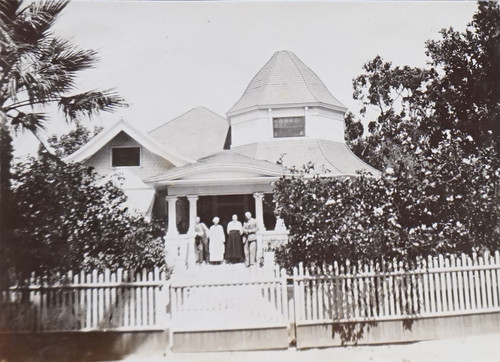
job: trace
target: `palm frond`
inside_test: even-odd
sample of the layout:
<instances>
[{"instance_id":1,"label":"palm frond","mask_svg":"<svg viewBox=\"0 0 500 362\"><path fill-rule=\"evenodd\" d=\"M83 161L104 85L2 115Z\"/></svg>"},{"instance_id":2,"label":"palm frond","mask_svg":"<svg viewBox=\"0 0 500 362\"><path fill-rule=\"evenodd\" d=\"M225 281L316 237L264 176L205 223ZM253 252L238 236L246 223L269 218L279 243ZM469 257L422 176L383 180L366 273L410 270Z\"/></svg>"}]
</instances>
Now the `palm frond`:
<instances>
[{"instance_id":1,"label":"palm frond","mask_svg":"<svg viewBox=\"0 0 500 362\"><path fill-rule=\"evenodd\" d=\"M33 101L42 102L46 99L52 99L66 94L74 89L75 81L78 71L91 68L96 59L96 52L92 50L82 50L75 47L69 42L61 40L53 37L48 43L38 49L37 53L32 57L29 69L36 76L28 82L23 83L29 96Z\"/></svg>"},{"instance_id":2,"label":"palm frond","mask_svg":"<svg viewBox=\"0 0 500 362\"><path fill-rule=\"evenodd\" d=\"M93 50L82 50L70 42L54 36L49 30L68 3L64 0L31 1L26 4L21 0L0 0L0 107L5 114L12 112L16 116L8 115L14 128L35 132L44 127L45 115L37 113L25 113L19 110L36 105L43 106L52 103L57 103L64 114L68 122L78 120L80 116L92 117L101 111L110 112L127 105L123 99L111 90L103 91L94 90L75 95L66 96L74 92L76 75L80 71L92 68L97 59L97 53Z\"/></svg>"},{"instance_id":3,"label":"palm frond","mask_svg":"<svg viewBox=\"0 0 500 362\"><path fill-rule=\"evenodd\" d=\"M120 107L124 107L128 106L124 100L117 93L112 90L106 90L102 91L96 90L85 92L77 95L66 97L61 97L59 103L59 107L63 112L68 122L77 121L81 116L85 116L91 118L103 111L106 112L111 112Z\"/></svg>"},{"instance_id":4,"label":"palm frond","mask_svg":"<svg viewBox=\"0 0 500 362\"><path fill-rule=\"evenodd\" d=\"M15 18L21 7L22 3L22 1L7 0L1 0L0 3L0 19L2 22L4 24L10 21Z\"/></svg>"},{"instance_id":5,"label":"palm frond","mask_svg":"<svg viewBox=\"0 0 500 362\"><path fill-rule=\"evenodd\" d=\"M11 124L17 132L18 130L25 131L30 131L34 134L36 134L41 130L45 129L45 123L47 120L47 116L43 113L29 113L19 112L16 116L11 118Z\"/></svg>"},{"instance_id":6,"label":"palm frond","mask_svg":"<svg viewBox=\"0 0 500 362\"><path fill-rule=\"evenodd\" d=\"M0 0L0 41L3 47L13 43L13 42L10 30L12 29L12 25L16 18L16 16L20 9L21 5L21 1Z\"/></svg>"},{"instance_id":7,"label":"palm frond","mask_svg":"<svg viewBox=\"0 0 500 362\"><path fill-rule=\"evenodd\" d=\"M36 1L21 10L18 14L18 21L14 23L17 27L16 35L18 36L16 40L26 44L37 45L39 41L48 35L47 33L57 19L63 9L67 6L68 2L59 0L50 0L46 1Z\"/></svg>"},{"instance_id":8,"label":"palm frond","mask_svg":"<svg viewBox=\"0 0 500 362\"><path fill-rule=\"evenodd\" d=\"M14 22L16 21L17 15L21 6L21 1L0 0L0 67L3 69L0 73L0 86L5 84L11 70L16 61L17 45L15 39L15 32L16 26L14 26Z\"/></svg>"},{"instance_id":9,"label":"palm frond","mask_svg":"<svg viewBox=\"0 0 500 362\"><path fill-rule=\"evenodd\" d=\"M49 31L60 13L67 5L67 1L53 0L36 2L32 2L27 5L22 1L18 0L0 0L0 65L2 69L0 73L0 100L5 101L6 94L5 90L6 84L16 71L22 73L35 62L30 61L39 50L41 44L46 43L48 38L51 38ZM19 84L19 89L22 89L22 84Z\"/></svg>"},{"instance_id":10,"label":"palm frond","mask_svg":"<svg viewBox=\"0 0 500 362\"><path fill-rule=\"evenodd\" d=\"M20 60L16 64L10 75L10 81L7 87L7 95L14 103L16 94L20 92L25 92L30 102L40 104L47 104L69 92L73 91L78 71L91 68L98 57L94 50L82 50L73 45L72 43L55 37L48 38L41 42L41 46L34 52L25 53ZM0 104L4 96L0 94Z\"/></svg>"},{"instance_id":11,"label":"palm frond","mask_svg":"<svg viewBox=\"0 0 500 362\"><path fill-rule=\"evenodd\" d=\"M70 73L92 68L97 60L97 52L94 50L81 50L69 41L55 37L51 37L47 44L41 44L38 51L39 55L38 60L47 67L49 71L66 72Z\"/></svg>"}]
</instances>

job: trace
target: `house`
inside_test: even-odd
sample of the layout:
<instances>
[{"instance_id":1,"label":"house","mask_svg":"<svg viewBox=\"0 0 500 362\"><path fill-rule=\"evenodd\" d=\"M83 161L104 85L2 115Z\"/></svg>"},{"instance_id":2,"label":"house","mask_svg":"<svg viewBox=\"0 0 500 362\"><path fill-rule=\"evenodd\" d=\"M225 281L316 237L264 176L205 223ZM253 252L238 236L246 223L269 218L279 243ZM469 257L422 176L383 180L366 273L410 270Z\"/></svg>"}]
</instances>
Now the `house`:
<instances>
[{"instance_id":1,"label":"house","mask_svg":"<svg viewBox=\"0 0 500 362\"><path fill-rule=\"evenodd\" d=\"M235 213L242 219L245 211L251 211L260 226L259 239L260 247L270 240L286 240L287 231L282 221L274 218L272 201L272 183L286 171L276 162L280 160L285 167L300 166L313 161L317 171L333 177L355 175L358 170L378 172L355 156L346 145L344 138L344 115L347 110L328 90L318 76L290 51L280 51L275 53L253 78L241 97L227 113L227 120L203 107L196 108L162 125L146 134L142 134L125 121L121 121L98 135L78 151L67 157L65 161L78 161L93 166L99 173L125 172L125 180L134 179L130 186L124 185L125 192L133 199L138 199L138 209L144 212L167 216L166 246L170 258L184 260L193 242L194 220L196 214L209 226L214 215L219 217L224 225Z\"/></svg>"}]
</instances>

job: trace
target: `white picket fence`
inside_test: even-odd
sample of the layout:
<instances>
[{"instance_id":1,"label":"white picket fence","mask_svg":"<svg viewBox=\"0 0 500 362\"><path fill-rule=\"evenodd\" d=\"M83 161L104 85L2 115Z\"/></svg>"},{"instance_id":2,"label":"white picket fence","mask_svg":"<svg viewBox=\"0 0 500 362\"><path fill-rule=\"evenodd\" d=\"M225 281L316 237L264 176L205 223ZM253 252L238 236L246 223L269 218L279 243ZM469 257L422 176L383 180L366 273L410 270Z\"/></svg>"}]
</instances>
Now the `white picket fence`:
<instances>
[{"instance_id":1,"label":"white picket fence","mask_svg":"<svg viewBox=\"0 0 500 362\"><path fill-rule=\"evenodd\" d=\"M497 250L493 255L485 254L481 256L474 255L470 257L463 255L458 258L452 256L446 257L442 256L421 260L418 267L409 270L397 262L389 263L351 264L341 265L335 264L329 267L304 269L301 265L293 272L295 317L297 325L330 322L370 321L454 315L500 311L500 254Z\"/></svg>"},{"instance_id":2,"label":"white picket fence","mask_svg":"<svg viewBox=\"0 0 500 362\"><path fill-rule=\"evenodd\" d=\"M167 322L168 287L165 272L161 272L157 269L135 273L130 273L120 269L115 272L110 271L74 274L70 273L56 278L57 284L45 284L40 277L32 277L26 286L13 287L0 293L0 331L66 331L77 330L81 331L100 330L147 330L164 329Z\"/></svg>"},{"instance_id":3,"label":"white picket fence","mask_svg":"<svg viewBox=\"0 0 500 362\"><path fill-rule=\"evenodd\" d=\"M170 285L166 275L157 269L133 274L120 270L115 272L69 274L58 278L58 284L43 284L39 278L32 278L29 285L9 288L0 292L0 331L28 331L163 330L171 325L178 330L251 328L288 324L304 325L319 323L387 320L496 312L500 312L500 252L492 254L455 257L441 256L420 261L418 267L408 268L398 263L338 264L321 268L295 268L292 276L276 269L270 276L241 280L235 275L226 275L223 281L215 282L194 280ZM170 322L167 307L172 311Z\"/></svg>"}]
</instances>

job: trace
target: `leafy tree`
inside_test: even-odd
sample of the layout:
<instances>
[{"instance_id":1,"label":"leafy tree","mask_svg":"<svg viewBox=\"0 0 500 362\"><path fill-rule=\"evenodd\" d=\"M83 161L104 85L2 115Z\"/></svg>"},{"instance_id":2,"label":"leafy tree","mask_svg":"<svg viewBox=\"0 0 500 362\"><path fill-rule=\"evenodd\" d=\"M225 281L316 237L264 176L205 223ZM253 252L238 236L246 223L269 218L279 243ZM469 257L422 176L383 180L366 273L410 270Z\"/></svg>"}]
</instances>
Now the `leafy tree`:
<instances>
[{"instance_id":1,"label":"leafy tree","mask_svg":"<svg viewBox=\"0 0 500 362\"><path fill-rule=\"evenodd\" d=\"M418 257L442 253L469 253L483 249L496 250L500 247L500 165L499 152L500 32L500 9L497 2L479 3L478 10L466 31L462 34L451 29L441 31L442 40L428 42L426 46L430 61L428 68L396 66L378 56L363 66L364 73L353 80L354 98L362 101L361 116L377 115L368 123L366 133L363 124L350 113L346 115L346 140L357 155L384 172L379 179L365 174L353 178L322 178L305 170L292 170L292 177L284 176L276 183L274 194L278 207L276 211L289 226L292 240L278 252L278 261L289 268L302 261L307 264L351 260L367 261L374 258L393 258L410 263Z\"/></svg>"},{"instance_id":2,"label":"leafy tree","mask_svg":"<svg viewBox=\"0 0 500 362\"><path fill-rule=\"evenodd\" d=\"M432 111L426 106L427 99L424 90L428 82L435 75L434 71L426 71L421 69L408 67L394 67L390 62L386 62L378 56L373 60L362 66L366 73L358 77L353 81L354 91L353 97L362 101L363 106L360 111L361 115L365 115L368 107L375 108L378 113L378 117L368 123L368 136L362 137L362 133L351 131L355 127L360 128L360 121L354 121L352 115L346 118L347 140L355 153L376 168L383 169L399 161L405 150L404 144L410 136L412 143L425 142L436 129L429 129L428 125Z\"/></svg>"},{"instance_id":3,"label":"leafy tree","mask_svg":"<svg viewBox=\"0 0 500 362\"><path fill-rule=\"evenodd\" d=\"M434 78L427 93L431 99L435 117L443 129L458 129L465 133L470 135L481 145L488 145L493 139L500 146L500 11L500 6L497 0L496 1L478 2L478 9L466 31L461 33L450 28L441 30L442 39L438 41L427 41L427 54L431 59L431 65L438 75Z\"/></svg>"},{"instance_id":4,"label":"leafy tree","mask_svg":"<svg viewBox=\"0 0 500 362\"><path fill-rule=\"evenodd\" d=\"M76 127L69 132L59 137L55 135L50 136L47 140L47 142L54 151L55 149L55 154L59 157L64 157L69 155L73 153L88 142L95 136L102 131L102 127L94 127L92 131L88 128L84 126L79 122L77 122Z\"/></svg>"},{"instance_id":5,"label":"leafy tree","mask_svg":"<svg viewBox=\"0 0 500 362\"><path fill-rule=\"evenodd\" d=\"M57 105L62 112L67 123L78 122L81 117L92 117L103 111L112 111L126 103L113 91L92 90L76 93L75 80L79 72L93 67L98 59L94 50L82 50L70 42L55 35L51 30L54 23L67 5L67 1L52 0L26 3L21 0L0 0L0 127L2 134L2 159L0 165L0 206L2 210L1 251L6 251L14 244L12 222L5 220L4 216L13 215L13 210L16 205L13 201L15 195L10 196L10 173L12 150L10 141L4 144L4 140L11 140L10 131L29 131L39 138L39 131L43 129L49 120L49 115L44 111L47 106ZM2 268L7 262L2 260Z\"/></svg>"},{"instance_id":6,"label":"leafy tree","mask_svg":"<svg viewBox=\"0 0 500 362\"><path fill-rule=\"evenodd\" d=\"M274 197L278 206L276 211L282 217L289 228L292 238L277 254L279 263L290 268L302 262L308 265L319 265L335 261L367 261L376 258L390 259L395 258L408 263L416 260L418 256L433 255L437 253L470 253L484 249L497 250L500 246L500 200L498 187L500 183L500 164L495 149L491 147L481 148L475 155L464 151L472 140L458 131L447 131L442 134L442 139L429 155L417 152L412 166L408 167L402 162L398 168L388 167L379 179L365 174L350 178L324 178L309 172L313 166L300 170L292 170L292 176L282 176L275 184Z\"/></svg>"},{"instance_id":7,"label":"leafy tree","mask_svg":"<svg viewBox=\"0 0 500 362\"><path fill-rule=\"evenodd\" d=\"M126 198L122 190L110 181L99 176L90 168L77 163L65 164L43 155L39 159L31 158L15 165L13 176L13 196L16 202L13 209L15 238L5 245L3 260L12 280L19 280L33 272L40 274L106 268L115 269L119 267L134 269L164 265L164 245L162 238L164 232L158 224L144 220L143 216L131 214L123 204Z\"/></svg>"},{"instance_id":8,"label":"leafy tree","mask_svg":"<svg viewBox=\"0 0 500 362\"><path fill-rule=\"evenodd\" d=\"M368 123L368 132L365 138L358 130L360 122L354 120L352 116L346 120L347 140L355 152L369 163L380 169L393 165L401 156L411 158L413 150L401 146L409 136L414 144L423 143L430 147L420 147L425 153L440 142L445 130L458 130L471 137L475 141L467 145L469 152L475 152L476 147L487 147L493 143L499 152L500 144L500 51L500 8L498 2L478 2L478 10L466 31L461 33L450 28L441 30L442 39L435 41L428 41L426 47L430 68L421 68L393 66L391 62L386 62L379 56L363 66L365 73L353 80L354 98L360 100L363 105L360 112L363 117L370 114L369 109L378 115Z\"/></svg>"},{"instance_id":9,"label":"leafy tree","mask_svg":"<svg viewBox=\"0 0 500 362\"><path fill-rule=\"evenodd\" d=\"M4 131L10 132L12 127L16 130L32 132L36 136L50 118L44 111L44 106L57 105L62 111L67 122L74 122L84 116L91 117L102 111L112 111L126 103L112 91L92 90L80 93L75 92L75 80L78 72L93 67L97 59L95 50L81 50L70 42L51 33L51 27L67 5L67 1L45 1L25 3L19 0L1 0L0 5L0 121ZM10 162L1 162L2 176L9 175ZM9 183L8 177L1 177L1 191L5 191ZM1 207L8 208L4 201L0 201ZM5 193L1 192L0 200Z\"/></svg>"}]
</instances>

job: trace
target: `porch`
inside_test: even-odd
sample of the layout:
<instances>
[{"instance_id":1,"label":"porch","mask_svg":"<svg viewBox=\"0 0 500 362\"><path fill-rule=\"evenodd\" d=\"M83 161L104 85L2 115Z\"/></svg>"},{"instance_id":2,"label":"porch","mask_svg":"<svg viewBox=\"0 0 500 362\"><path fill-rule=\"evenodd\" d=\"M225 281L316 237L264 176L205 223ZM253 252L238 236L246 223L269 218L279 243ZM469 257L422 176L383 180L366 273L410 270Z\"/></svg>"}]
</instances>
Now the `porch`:
<instances>
[{"instance_id":1,"label":"porch","mask_svg":"<svg viewBox=\"0 0 500 362\"><path fill-rule=\"evenodd\" d=\"M227 225L231 220L232 215L236 214L243 224L245 212L250 211L257 221L259 228L257 235L257 264L264 257L264 251L269 250L288 241L288 232L282 219L273 215L274 207L271 194L260 192L250 194L218 195L206 195L202 196L196 195L178 196L172 195L166 196L167 208L167 229L165 237L165 246L167 253L167 264L176 268L191 268L195 263L195 234L194 229L196 216L200 217L201 221L210 229L213 217L218 216L225 233Z\"/></svg>"},{"instance_id":2,"label":"porch","mask_svg":"<svg viewBox=\"0 0 500 362\"><path fill-rule=\"evenodd\" d=\"M209 228L214 217L218 216L225 232L227 224L235 213L243 224L245 212L249 211L256 220L259 228L257 235L257 260L261 258L268 245L284 243L288 240L288 232L282 220L274 216L274 206L272 198L272 185L283 173L281 166L266 161L258 160L227 151L223 151L200 160L195 163L173 169L144 181L153 185L160 198L166 199L166 211L167 225L165 239L165 245L167 252L167 262L170 266L190 268L195 262L194 248L195 228L195 219L198 215L202 221Z\"/></svg>"}]
</instances>

